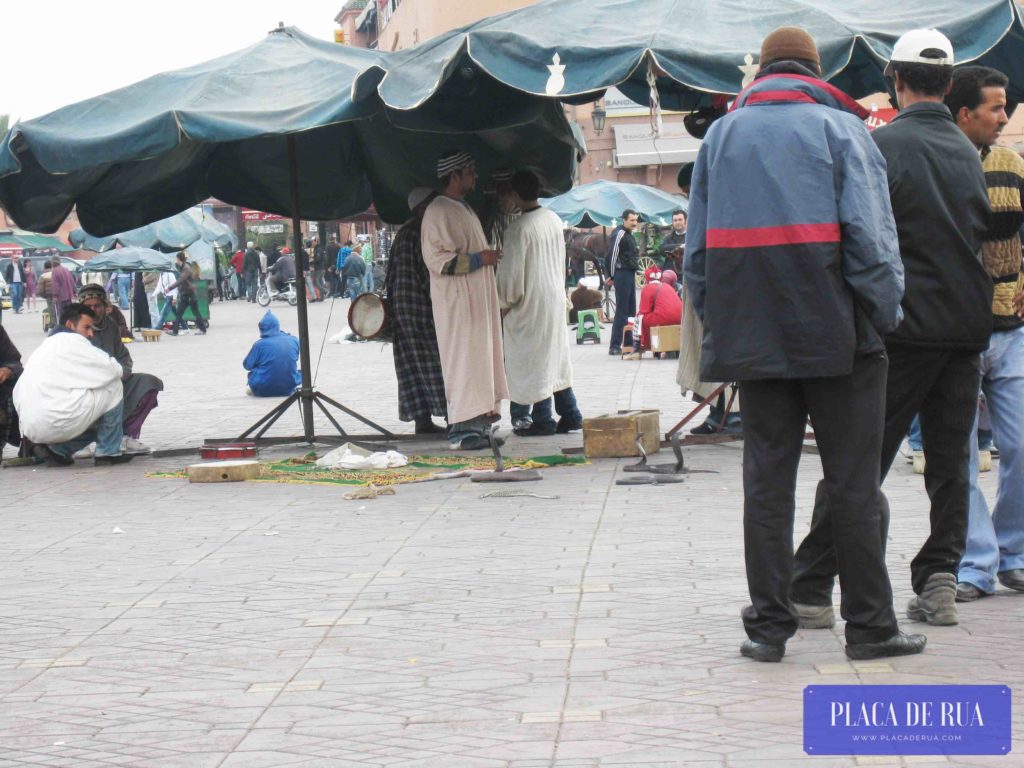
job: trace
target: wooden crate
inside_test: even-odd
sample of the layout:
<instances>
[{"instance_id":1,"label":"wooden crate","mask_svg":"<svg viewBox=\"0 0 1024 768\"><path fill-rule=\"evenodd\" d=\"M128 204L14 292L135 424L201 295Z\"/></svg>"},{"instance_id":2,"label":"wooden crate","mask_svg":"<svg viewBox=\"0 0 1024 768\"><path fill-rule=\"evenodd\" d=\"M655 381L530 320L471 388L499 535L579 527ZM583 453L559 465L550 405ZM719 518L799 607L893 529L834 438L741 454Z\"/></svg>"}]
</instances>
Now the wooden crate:
<instances>
[{"instance_id":1,"label":"wooden crate","mask_svg":"<svg viewBox=\"0 0 1024 768\"><path fill-rule=\"evenodd\" d=\"M651 352L676 352L680 351L680 334L681 328L679 324L673 325L651 327Z\"/></svg>"},{"instance_id":2,"label":"wooden crate","mask_svg":"<svg viewBox=\"0 0 1024 768\"><path fill-rule=\"evenodd\" d=\"M629 457L640 456L635 443L638 431L643 433L642 443L646 452L651 455L660 449L660 410L638 410L636 411L624 411L584 419L583 433L584 443L584 453L588 458Z\"/></svg>"}]
</instances>

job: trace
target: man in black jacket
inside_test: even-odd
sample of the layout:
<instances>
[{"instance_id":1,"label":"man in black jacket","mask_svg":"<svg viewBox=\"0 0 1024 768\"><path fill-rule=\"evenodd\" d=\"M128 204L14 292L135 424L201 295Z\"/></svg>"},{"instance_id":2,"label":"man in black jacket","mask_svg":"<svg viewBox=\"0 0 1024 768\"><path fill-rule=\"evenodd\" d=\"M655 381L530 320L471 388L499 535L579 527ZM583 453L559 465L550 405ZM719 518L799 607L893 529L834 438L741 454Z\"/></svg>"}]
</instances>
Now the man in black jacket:
<instances>
[{"instance_id":1,"label":"man in black jacket","mask_svg":"<svg viewBox=\"0 0 1024 768\"><path fill-rule=\"evenodd\" d=\"M10 288L12 301L12 308L15 314L22 312L22 305L25 293L25 274L23 266L20 261L20 254L15 253L6 267L4 278L7 284Z\"/></svg>"},{"instance_id":2,"label":"man in black jacket","mask_svg":"<svg viewBox=\"0 0 1024 768\"><path fill-rule=\"evenodd\" d=\"M609 354L613 356L621 355L621 344L623 331L629 317L635 316L637 309L635 275L639 268L639 251L632 234L638 223L638 212L626 208L622 214L622 224L615 228L611 235L611 243L606 260L606 286L615 290L616 310L612 327Z\"/></svg>"},{"instance_id":3,"label":"man in black jacket","mask_svg":"<svg viewBox=\"0 0 1024 768\"><path fill-rule=\"evenodd\" d=\"M955 601L957 567L964 552L968 512L968 441L973 431L979 381L979 353L986 348L992 328L992 284L979 256L991 213L979 154L957 126L942 99L951 86L953 55L951 43L936 30L913 30L898 40L885 74L894 78L900 112L892 122L872 134L887 163L888 184L905 272L904 321L885 338L889 361L881 471L884 480L915 414L919 412L926 453L926 486L931 502L931 533L910 566L915 597L908 604L907 617L939 626L958 623ZM837 566L833 544L833 519L819 484L811 530L796 554L791 598L802 628L828 627L834 623L831 594ZM880 533L884 543L889 523L886 515Z\"/></svg>"},{"instance_id":4,"label":"man in black jacket","mask_svg":"<svg viewBox=\"0 0 1024 768\"><path fill-rule=\"evenodd\" d=\"M253 241L249 241L243 259L243 268L246 287L247 285L247 298L250 303L255 303L256 299L256 294L259 287L259 279L261 271L261 266L259 254Z\"/></svg>"},{"instance_id":5,"label":"man in black jacket","mask_svg":"<svg viewBox=\"0 0 1024 768\"><path fill-rule=\"evenodd\" d=\"M683 258L686 236L686 214L681 208L672 212L672 231L663 239L659 248L663 269L671 269L682 275L683 268Z\"/></svg>"}]
</instances>

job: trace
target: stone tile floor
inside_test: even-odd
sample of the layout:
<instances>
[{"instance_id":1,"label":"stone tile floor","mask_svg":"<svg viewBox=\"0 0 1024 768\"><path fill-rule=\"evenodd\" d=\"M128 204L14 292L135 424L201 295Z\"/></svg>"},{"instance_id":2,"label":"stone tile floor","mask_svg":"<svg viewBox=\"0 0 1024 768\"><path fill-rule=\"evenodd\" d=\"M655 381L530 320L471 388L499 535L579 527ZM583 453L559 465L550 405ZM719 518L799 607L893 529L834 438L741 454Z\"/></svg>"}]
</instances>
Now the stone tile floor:
<instances>
[{"instance_id":1,"label":"stone tile floor","mask_svg":"<svg viewBox=\"0 0 1024 768\"><path fill-rule=\"evenodd\" d=\"M686 448L688 465L716 473L691 475L681 486L616 487L621 460L548 471L534 490L560 498L479 498L489 488L461 480L407 486L373 501L345 501L339 488L265 484L196 485L144 477L146 472L189 464L191 458L145 458L117 468L9 469L1 471L0 613L0 766L224 766L360 766L470 768L770 767L807 763L823 766L1019 766L1016 757L808 757L802 752L802 689L812 683L1008 683L1020 711L1024 661L1021 621L1024 596L1008 592L961 608L960 626L928 629L929 647L922 656L851 664L843 654L842 630L800 632L780 665L758 665L737 655L743 634L737 613L747 600L742 552L740 444ZM161 375L168 386L142 437L157 449L196 446L206 437L236 435L272 405L245 396L241 363L262 312L250 304L215 304L211 333L131 346L138 369ZM629 407L660 407L665 430L686 411L670 361L620 362L600 347L572 345L580 405L588 415ZM326 345L316 378L324 392L398 432L390 345ZM899 608L910 596L909 563L927 528L923 481L899 460L885 487L893 510L888 559ZM347 303L309 307L314 362L322 340L343 326ZM42 340L38 314L5 314L3 321L25 356ZM800 466L797 531L805 530L820 464L808 453ZM539 440L509 439L508 453L535 456L580 443L578 435ZM444 443L401 442L405 450L444 451ZM298 432L298 413L292 411L276 435ZM274 307L286 328L295 329L294 309ZM1018 716L1013 750L1022 749ZM986 493L994 494L994 476L984 478Z\"/></svg>"}]
</instances>

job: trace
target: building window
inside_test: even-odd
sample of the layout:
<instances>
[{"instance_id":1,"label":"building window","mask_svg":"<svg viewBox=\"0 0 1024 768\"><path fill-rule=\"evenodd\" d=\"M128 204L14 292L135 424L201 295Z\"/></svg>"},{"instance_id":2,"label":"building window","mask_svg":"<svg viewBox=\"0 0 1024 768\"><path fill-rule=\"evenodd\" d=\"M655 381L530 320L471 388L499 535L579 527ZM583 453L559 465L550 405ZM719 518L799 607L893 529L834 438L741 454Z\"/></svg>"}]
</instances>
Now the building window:
<instances>
[{"instance_id":1,"label":"building window","mask_svg":"<svg viewBox=\"0 0 1024 768\"><path fill-rule=\"evenodd\" d=\"M379 11L379 28L383 29L399 6L403 0L377 0Z\"/></svg>"}]
</instances>

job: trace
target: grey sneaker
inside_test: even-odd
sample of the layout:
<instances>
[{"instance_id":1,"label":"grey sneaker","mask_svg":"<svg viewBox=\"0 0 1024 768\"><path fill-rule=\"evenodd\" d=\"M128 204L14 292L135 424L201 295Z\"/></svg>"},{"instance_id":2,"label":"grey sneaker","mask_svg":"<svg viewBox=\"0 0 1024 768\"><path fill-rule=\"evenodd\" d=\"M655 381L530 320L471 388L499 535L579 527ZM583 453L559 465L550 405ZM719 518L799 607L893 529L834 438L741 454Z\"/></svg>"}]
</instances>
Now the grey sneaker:
<instances>
[{"instance_id":1,"label":"grey sneaker","mask_svg":"<svg viewBox=\"0 0 1024 768\"><path fill-rule=\"evenodd\" d=\"M799 627L803 629L826 629L835 626L835 616L832 604L823 606L803 604L793 602L792 607L797 617Z\"/></svg>"},{"instance_id":2,"label":"grey sneaker","mask_svg":"<svg viewBox=\"0 0 1024 768\"><path fill-rule=\"evenodd\" d=\"M956 577L950 573L938 573L930 576L927 580L921 594L911 599L908 604L907 615L911 620L926 622L931 625L942 626L949 626L958 624L958 617L956 605Z\"/></svg>"},{"instance_id":3,"label":"grey sneaker","mask_svg":"<svg viewBox=\"0 0 1024 768\"><path fill-rule=\"evenodd\" d=\"M1024 569L1012 569L998 573L998 581L1008 588L1018 591L1024 591Z\"/></svg>"},{"instance_id":4,"label":"grey sneaker","mask_svg":"<svg viewBox=\"0 0 1024 768\"><path fill-rule=\"evenodd\" d=\"M974 584L967 582L958 582L956 588L956 602L971 602L989 595Z\"/></svg>"}]
</instances>

